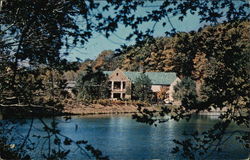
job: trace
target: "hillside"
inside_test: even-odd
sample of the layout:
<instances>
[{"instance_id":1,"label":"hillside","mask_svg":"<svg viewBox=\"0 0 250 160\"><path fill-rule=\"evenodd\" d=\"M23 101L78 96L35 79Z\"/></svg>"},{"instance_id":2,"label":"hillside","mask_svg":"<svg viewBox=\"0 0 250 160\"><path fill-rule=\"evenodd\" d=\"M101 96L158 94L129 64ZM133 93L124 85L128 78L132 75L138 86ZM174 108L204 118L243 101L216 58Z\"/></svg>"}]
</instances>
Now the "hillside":
<instances>
[{"instance_id":1,"label":"hillside","mask_svg":"<svg viewBox=\"0 0 250 160\"><path fill-rule=\"evenodd\" d=\"M235 43L247 46L244 48L249 48L250 22L248 21L242 21L244 22L239 22L223 24L220 24L214 27L211 26L207 26L201 29L197 32L181 33L176 34L174 37L159 37L149 41L147 41L142 45L138 46L136 45L130 46L128 50L123 50L122 53L118 54L110 50L102 51L99 55L95 60L89 60L84 62L80 64L80 69L81 71L86 69L86 66L91 66L94 70L98 69L110 71L114 70L118 67L126 71L137 71L141 70L148 71L174 71L182 75L198 74L195 70L195 61L201 61L201 56L208 58L216 57L215 54L218 54L219 50L215 51L214 47L220 48L219 47L217 42L228 38L231 42L229 43ZM240 34L241 38L239 42L234 41L232 38L236 32Z\"/></svg>"}]
</instances>

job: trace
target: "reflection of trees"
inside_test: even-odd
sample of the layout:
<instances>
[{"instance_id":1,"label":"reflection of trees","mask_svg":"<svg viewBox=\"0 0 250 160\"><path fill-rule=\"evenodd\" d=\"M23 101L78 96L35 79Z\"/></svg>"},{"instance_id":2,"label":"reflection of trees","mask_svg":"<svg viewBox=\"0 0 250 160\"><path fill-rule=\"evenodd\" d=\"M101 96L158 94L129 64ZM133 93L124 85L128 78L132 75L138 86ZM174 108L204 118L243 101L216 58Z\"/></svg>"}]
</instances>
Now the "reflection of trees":
<instances>
[{"instance_id":1,"label":"reflection of trees","mask_svg":"<svg viewBox=\"0 0 250 160\"><path fill-rule=\"evenodd\" d=\"M192 149L196 149L195 148L198 143L202 147L204 142L200 140L207 140L204 138L206 134L202 134L204 133L208 131L211 131L211 126L218 126L218 123L220 123L220 119L218 117L214 119L214 116L193 116L189 121L183 120L179 122L175 122L171 120L166 123L166 124L170 123L169 126L172 122L172 126L169 129L174 133L172 139L176 139L173 141L178 144L183 143L182 145L189 145L185 147L195 147ZM224 157L229 157L233 159L243 158L247 156L248 152L244 147L238 143L237 139L234 139L244 133L244 132L248 128L242 128L238 126L235 124L230 124L230 125L224 133L224 135L221 139L220 141L214 141L212 144L210 141L206 141L207 145L204 146L207 150L207 154L203 157L206 159L211 159L211 157L215 158L215 157L219 158ZM195 152L193 156L200 157L199 152ZM213 135L218 135L219 132L213 132ZM178 156L184 155L179 153ZM201 136L197 133L202 133ZM185 148L182 149L185 151ZM233 155L231 154L234 153Z\"/></svg>"}]
</instances>

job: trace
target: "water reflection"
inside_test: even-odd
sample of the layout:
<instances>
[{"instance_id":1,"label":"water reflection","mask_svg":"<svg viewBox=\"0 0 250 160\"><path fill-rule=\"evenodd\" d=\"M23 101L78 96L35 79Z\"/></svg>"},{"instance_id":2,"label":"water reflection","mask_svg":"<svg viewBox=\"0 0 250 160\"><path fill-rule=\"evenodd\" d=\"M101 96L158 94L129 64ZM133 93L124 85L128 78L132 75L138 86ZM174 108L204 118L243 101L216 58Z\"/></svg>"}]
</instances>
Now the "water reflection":
<instances>
[{"instance_id":1,"label":"water reflection","mask_svg":"<svg viewBox=\"0 0 250 160\"><path fill-rule=\"evenodd\" d=\"M95 147L103 151L104 155L108 155L112 159L120 159L118 160L127 159L183 159L178 155L171 154L171 150L175 145L172 140L175 139L182 139L186 138L181 134L185 131L189 133L196 131L202 132L212 127L219 120L217 116L195 116L188 122L184 120L178 122L171 120L156 127L138 123L134 120L132 120L130 115L102 115L100 116L78 116L72 117L72 119L65 122L63 118L59 116L56 120L59 122L59 128L63 134L75 140L80 140L82 139L87 140ZM248 152L238 145L235 140L230 140L228 144L224 147L225 151L220 154L215 153L212 159L238 159L247 158ZM39 130L43 127L39 121L35 119L34 124L36 129L32 131L32 134L42 134ZM20 126L18 131L21 133L26 134L28 127L28 125ZM228 132L237 129L242 129L235 125L230 125ZM48 123L52 120L48 118L43 120ZM74 157L78 157L77 153L75 153Z\"/></svg>"}]
</instances>

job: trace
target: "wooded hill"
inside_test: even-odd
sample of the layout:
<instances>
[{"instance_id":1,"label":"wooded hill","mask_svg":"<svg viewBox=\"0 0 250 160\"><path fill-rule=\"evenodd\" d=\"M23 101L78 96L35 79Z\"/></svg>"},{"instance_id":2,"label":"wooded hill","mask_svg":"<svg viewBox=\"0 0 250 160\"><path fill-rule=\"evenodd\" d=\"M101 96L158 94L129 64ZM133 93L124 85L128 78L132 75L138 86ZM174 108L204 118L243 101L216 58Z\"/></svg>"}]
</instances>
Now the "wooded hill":
<instances>
[{"instance_id":1,"label":"wooded hill","mask_svg":"<svg viewBox=\"0 0 250 160\"><path fill-rule=\"evenodd\" d=\"M197 32L182 33L178 33L173 37L159 37L154 39L150 39L144 42L144 44L130 46L125 50L119 53L110 50L102 51L96 59L97 60L87 60L80 65L80 70L85 70L87 66L92 66L95 71L97 69L113 71L118 67L127 71L137 71L141 70L148 71L174 71L180 74L189 76L193 74L194 76L198 78L202 71L202 64L206 64L208 59L214 59L223 58L223 52L227 51L227 56L234 48L232 47L240 47L244 44L244 48L249 50L250 21L245 21L241 22L237 22L224 24L220 24L214 27L212 26L207 26L201 29ZM227 46L221 41L227 41ZM237 34L241 35L240 40L237 35Z\"/></svg>"},{"instance_id":2,"label":"wooded hill","mask_svg":"<svg viewBox=\"0 0 250 160\"><path fill-rule=\"evenodd\" d=\"M120 68L126 71L138 71L142 70L147 71L159 71L163 72L172 71L176 72L180 75L187 76L192 76L197 79L201 77L204 71L204 65L209 61L216 59L227 58L229 62L231 58L234 59L233 54L234 49L240 48L244 49L244 52L249 52L250 44L250 21L248 21L220 24L216 26L205 26L196 32L192 31L188 33L181 32L176 34L174 37L158 37L153 39L149 39L142 44L138 45L132 45L118 53L110 50L102 51L95 60L86 60L80 64L79 72L86 70L87 66L91 66L95 70L99 69L108 71L112 71L119 67ZM71 80L76 78L76 74L72 72L66 72L66 78Z\"/></svg>"}]
</instances>

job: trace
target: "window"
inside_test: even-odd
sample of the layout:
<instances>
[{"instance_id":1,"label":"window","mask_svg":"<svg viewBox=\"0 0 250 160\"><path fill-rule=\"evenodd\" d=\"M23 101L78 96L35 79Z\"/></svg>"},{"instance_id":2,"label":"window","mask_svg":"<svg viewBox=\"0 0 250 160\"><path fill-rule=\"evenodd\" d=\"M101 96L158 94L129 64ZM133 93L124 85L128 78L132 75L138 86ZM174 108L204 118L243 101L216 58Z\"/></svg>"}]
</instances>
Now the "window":
<instances>
[{"instance_id":1,"label":"window","mask_svg":"<svg viewBox=\"0 0 250 160\"><path fill-rule=\"evenodd\" d=\"M118 73L116 73L116 76L118 76Z\"/></svg>"},{"instance_id":2,"label":"window","mask_svg":"<svg viewBox=\"0 0 250 160\"><path fill-rule=\"evenodd\" d=\"M122 94L118 93L114 93L113 95L113 99L114 98L120 99L120 95Z\"/></svg>"},{"instance_id":3,"label":"window","mask_svg":"<svg viewBox=\"0 0 250 160\"><path fill-rule=\"evenodd\" d=\"M121 82L117 81L117 83L115 80L114 85L114 89L121 89Z\"/></svg>"}]
</instances>

